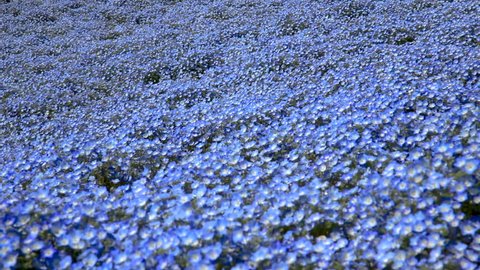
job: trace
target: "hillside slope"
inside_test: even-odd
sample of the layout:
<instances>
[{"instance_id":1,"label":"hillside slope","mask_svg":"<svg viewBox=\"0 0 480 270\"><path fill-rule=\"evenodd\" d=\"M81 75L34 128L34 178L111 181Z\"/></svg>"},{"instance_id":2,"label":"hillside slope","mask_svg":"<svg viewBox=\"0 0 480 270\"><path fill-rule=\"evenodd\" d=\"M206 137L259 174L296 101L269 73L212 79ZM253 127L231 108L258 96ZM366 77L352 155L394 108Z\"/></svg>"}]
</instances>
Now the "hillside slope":
<instances>
[{"instance_id":1,"label":"hillside slope","mask_svg":"<svg viewBox=\"0 0 480 270\"><path fill-rule=\"evenodd\" d=\"M139 1L30 1L0 0L0 215L0 267L9 268L79 269L83 268L236 269L264 268L283 269L365 269L378 268L475 269L480 258L480 25L478 1L338 1L334 0L250 1L143 0Z\"/></svg>"}]
</instances>

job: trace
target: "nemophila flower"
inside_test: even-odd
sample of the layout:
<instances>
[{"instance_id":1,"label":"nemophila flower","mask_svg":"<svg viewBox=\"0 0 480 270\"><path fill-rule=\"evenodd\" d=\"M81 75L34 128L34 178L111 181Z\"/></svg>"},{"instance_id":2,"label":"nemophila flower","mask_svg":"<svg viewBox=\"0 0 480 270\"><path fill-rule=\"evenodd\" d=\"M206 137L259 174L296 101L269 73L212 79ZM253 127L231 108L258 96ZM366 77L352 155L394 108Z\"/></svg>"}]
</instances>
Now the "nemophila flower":
<instances>
[{"instance_id":1,"label":"nemophila flower","mask_svg":"<svg viewBox=\"0 0 480 270\"><path fill-rule=\"evenodd\" d=\"M448 203L445 203L441 204L438 208L438 210L442 213L449 213L453 210L452 209L451 205L447 204Z\"/></svg>"},{"instance_id":2,"label":"nemophila flower","mask_svg":"<svg viewBox=\"0 0 480 270\"><path fill-rule=\"evenodd\" d=\"M470 235L474 236L476 231L480 229L480 225L478 223L467 221L465 225L465 223L461 226L460 227L461 230L463 235Z\"/></svg>"},{"instance_id":3,"label":"nemophila flower","mask_svg":"<svg viewBox=\"0 0 480 270\"><path fill-rule=\"evenodd\" d=\"M284 263L276 263L272 265L272 269L285 270L289 269L289 268L288 264Z\"/></svg>"},{"instance_id":4,"label":"nemophila flower","mask_svg":"<svg viewBox=\"0 0 480 270\"><path fill-rule=\"evenodd\" d=\"M395 252L393 258L393 268L395 269L399 269L403 267L404 267L407 256L406 252L402 250Z\"/></svg>"},{"instance_id":5,"label":"nemophila flower","mask_svg":"<svg viewBox=\"0 0 480 270\"><path fill-rule=\"evenodd\" d=\"M95 266L96 263L98 259L96 255L92 254L89 254L88 256L84 258L82 262L83 262L83 264L87 267L91 267Z\"/></svg>"},{"instance_id":6,"label":"nemophila flower","mask_svg":"<svg viewBox=\"0 0 480 270\"><path fill-rule=\"evenodd\" d=\"M480 161L477 159L471 159L459 158L461 159L457 159L455 165L460 168L466 173L469 174L473 174L476 172L480 165Z\"/></svg>"},{"instance_id":7,"label":"nemophila flower","mask_svg":"<svg viewBox=\"0 0 480 270\"><path fill-rule=\"evenodd\" d=\"M479 204L480 204L480 195L475 195L477 196L474 196L472 201L474 202L472 203Z\"/></svg>"},{"instance_id":8,"label":"nemophila flower","mask_svg":"<svg viewBox=\"0 0 480 270\"><path fill-rule=\"evenodd\" d=\"M207 261L202 261L200 262L196 265L195 266L196 269L207 270L211 270L215 269L215 266Z\"/></svg>"},{"instance_id":9,"label":"nemophila flower","mask_svg":"<svg viewBox=\"0 0 480 270\"><path fill-rule=\"evenodd\" d=\"M57 252L57 250L52 246L47 246L42 249L41 253L44 258L50 258L54 257L54 256Z\"/></svg>"},{"instance_id":10,"label":"nemophila flower","mask_svg":"<svg viewBox=\"0 0 480 270\"><path fill-rule=\"evenodd\" d=\"M61 259L58 264L58 268L61 269L67 269L71 266L72 262L72 260L71 256L66 255L65 257L61 258Z\"/></svg>"},{"instance_id":11,"label":"nemophila flower","mask_svg":"<svg viewBox=\"0 0 480 270\"><path fill-rule=\"evenodd\" d=\"M262 219L265 224L274 225L278 225L280 222L280 211L277 209L272 209L268 211L267 211L262 218Z\"/></svg>"},{"instance_id":12,"label":"nemophila flower","mask_svg":"<svg viewBox=\"0 0 480 270\"><path fill-rule=\"evenodd\" d=\"M459 256L462 255L462 257L464 253L468 247L466 244L462 243L457 243L451 247L452 252Z\"/></svg>"},{"instance_id":13,"label":"nemophila flower","mask_svg":"<svg viewBox=\"0 0 480 270\"><path fill-rule=\"evenodd\" d=\"M232 238L233 242L237 243L241 243L242 244L246 243L247 238L246 238L241 230L237 230L232 233Z\"/></svg>"},{"instance_id":14,"label":"nemophila flower","mask_svg":"<svg viewBox=\"0 0 480 270\"><path fill-rule=\"evenodd\" d=\"M473 241L471 242L475 245L479 245L480 243L480 235L477 234L473 236Z\"/></svg>"},{"instance_id":15,"label":"nemophila flower","mask_svg":"<svg viewBox=\"0 0 480 270\"><path fill-rule=\"evenodd\" d=\"M258 263L261 261L266 260L271 258L271 254L268 249L269 248L264 247L260 247L259 249L252 254L251 259L253 262Z\"/></svg>"},{"instance_id":16,"label":"nemophila flower","mask_svg":"<svg viewBox=\"0 0 480 270\"><path fill-rule=\"evenodd\" d=\"M31 250L36 251L41 250L44 246L45 245L42 241L38 240L34 240L30 245Z\"/></svg>"},{"instance_id":17,"label":"nemophila flower","mask_svg":"<svg viewBox=\"0 0 480 270\"><path fill-rule=\"evenodd\" d=\"M476 263L472 262L467 259L460 259L460 266L464 269L472 269L472 270L477 268L479 266Z\"/></svg>"},{"instance_id":18,"label":"nemophila flower","mask_svg":"<svg viewBox=\"0 0 480 270\"><path fill-rule=\"evenodd\" d=\"M475 251L470 249L466 251L466 257L469 261L473 263L478 262L478 261L480 257L480 255Z\"/></svg>"},{"instance_id":19,"label":"nemophila flower","mask_svg":"<svg viewBox=\"0 0 480 270\"><path fill-rule=\"evenodd\" d=\"M426 229L426 225L422 222L424 221L420 221L416 222L413 226L413 231L417 233L421 233L422 232Z\"/></svg>"},{"instance_id":20,"label":"nemophila flower","mask_svg":"<svg viewBox=\"0 0 480 270\"><path fill-rule=\"evenodd\" d=\"M365 223L364 227L368 229L375 227L377 224L377 222L375 218L368 218L365 222Z\"/></svg>"},{"instance_id":21,"label":"nemophila flower","mask_svg":"<svg viewBox=\"0 0 480 270\"><path fill-rule=\"evenodd\" d=\"M299 238L294 244L295 249L299 252L303 254L307 254L311 252L313 246L311 242L308 239L304 238Z\"/></svg>"},{"instance_id":22,"label":"nemophila flower","mask_svg":"<svg viewBox=\"0 0 480 270\"><path fill-rule=\"evenodd\" d=\"M79 269L85 268L85 266L82 262L79 262L71 264L70 269L81 270Z\"/></svg>"},{"instance_id":23,"label":"nemophila flower","mask_svg":"<svg viewBox=\"0 0 480 270\"><path fill-rule=\"evenodd\" d=\"M238 263L240 264L236 264L232 269L233 270L247 270L251 268L247 263Z\"/></svg>"},{"instance_id":24,"label":"nemophila flower","mask_svg":"<svg viewBox=\"0 0 480 270\"><path fill-rule=\"evenodd\" d=\"M305 29L286 25L291 31L278 31L278 21L269 19L267 9L279 9L277 4L239 5L235 0L218 16L203 16L208 7L179 2L164 10L163 4L134 5L126 4L116 10L102 4L94 9L87 2L73 8L75 12L58 13L48 5L32 8L30 3L22 3L21 9L36 11L19 13L7 4L4 16L11 22L6 38L15 43L28 44L6 55L8 63L30 63L30 55L41 55L30 65L9 65L0 95L5 106L4 123L10 134L1 138L0 162L7 164L0 171L4 206L9 212L0 223L7 231L13 228L31 235L1 250L5 254L22 247L26 251L36 249L36 240L44 241L45 232L52 232L55 237L52 243L57 250L74 249L81 254L96 244L138 251L145 259L146 268L208 267L209 259L204 258L194 265L182 261L186 247L182 239L192 233L197 240L186 241L200 250L231 240L233 244L221 252L239 253L250 240L272 252L289 247L301 266L332 267L332 260L341 260L345 267L364 267L366 259L376 261L377 267L421 267L426 265L439 269L451 262L450 250L442 249L435 263L428 263L429 251L451 242L468 242L476 233L468 206L480 200L472 182L467 184L467 176L477 172L465 163L478 157L475 123L475 101L472 41L450 33L464 33L475 17L468 11L473 1L457 3L448 27L434 22L443 17L426 16L440 27L424 32L428 37L419 44L415 26L399 29L406 12L414 16L425 10L425 5L409 4L399 9L381 2L368 9L368 21L376 21L387 8L395 15L370 39L357 29L370 29L356 5L339 6L335 3L299 1ZM103 34L90 36L75 52L41 53L52 48L41 41L55 33L57 47L80 36L70 29L34 27L38 23L53 25L70 20L69 16L91 17L90 10L104 10L99 18L119 25L107 39ZM309 237L311 228L327 217L353 226L344 230L354 241L346 247L336 231L327 235L333 244L314 256L308 248L295 249L299 234ZM113 268L116 252L107 252L97 259L94 267ZM273 227L282 224L282 247L273 247L270 238L254 236L279 232ZM401 247L407 255L404 260L398 250L401 236L412 240L416 234L429 234ZM395 244L379 256L376 247L387 236ZM120 266L128 268L141 265L138 254L129 256ZM120 33L130 21L123 14L131 14L139 31ZM459 231L467 237L443 234L437 239L431 236L432 231ZM92 19L85 23L85 34L102 26ZM443 14L450 5L433 5L427 10ZM84 255L68 268L88 267ZM469 242L469 248L463 253L469 262L474 258L468 252L479 248ZM261 31L244 26L253 20L262 27ZM36 199L23 205L16 198L24 196ZM255 264L244 255L245 264L237 266L248 268ZM264 262L271 267L284 267L275 260ZM152 27L180 21L175 27ZM369 219L381 222L384 226L370 226ZM374 54L362 52L363 47L375 50ZM356 20L345 28L345 18ZM231 23L241 14L242 24ZM38 214L43 225L35 228ZM41 254L51 246L45 241ZM276 46L258 46L267 41ZM292 9L287 1L281 9ZM75 237L76 229L81 233L80 241ZM145 239L155 239L155 245L147 243ZM23 29L40 29L34 34ZM46 99L51 101L47 107L41 105ZM89 97L86 104L78 96ZM159 256L166 249L170 255ZM228 37L219 43L218 36ZM109 109L92 111L93 107ZM444 70L431 67L448 66ZM332 170L341 174L332 177ZM188 23L194 17L197 24ZM363 243L353 243L358 237ZM94 55L97 61L85 56Z\"/></svg>"},{"instance_id":25,"label":"nemophila flower","mask_svg":"<svg viewBox=\"0 0 480 270\"><path fill-rule=\"evenodd\" d=\"M192 232L188 232L186 235L181 238L183 244L187 246L196 246L198 243L198 239L196 233Z\"/></svg>"},{"instance_id":26,"label":"nemophila flower","mask_svg":"<svg viewBox=\"0 0 480 270\"><path fill-rule=\"evenodd\" d=\"M302 210L300 210L295 212L293 218L296 223L301 222L305 216L305 212Z\"/></svg>"},{"instance_id":27,"label":"nemophila flower","mask_svg":"<svg viewBox=\"0 0 480 270\"><path fill-rule=\"evenodd\" d=\"M128 255L126 253L122 252L116 252L116 254L114 256L114 260L113 260L116 265L120 265L124 263L128 260Z\"/></svg>"},{"instance_id":28,"label":"nemophila flower","mask_svg":"<svg viewBox=\"0 0 480 270\"><path fill-rule=\"evenodd\" d=\"M16 265L18 257L18 255L13 253L11 254L9 254L4 257L4 267L8 268L12 268Z\"/></svg>"},{"instance_id":29,"label":"nemophila flower","mask_svg":"<svg viewBox=\"0 0 480 270\"><path fill-rule=\"evenodd\" d=\"M56 241L59 246L65 246L69 245L70 241L70 239L67 235L63 234L58 236L57 241Z\"/></svg>"},{"instance_id":30,"label":"nemophila flower","mask_svg":"<svg viewBox=\"0 0 480 270\"><path fill-rule=\"evenodd\" d=\"M204 248L203 250L203 254L204 252L206 258L212 261L216 260L220 255L222 251L222 248L220 244L218 242L216 245Z\"/></svg>"},{"instance_id":31,"label":"nemophila flower","mask_svg":"<svg viewBox=\"0 0 480 270\"><path fill-rule=\"evenodd\" d=\"M454 199L459 202L463 202L467 200L468 199L468 195L467 192L462 192L455 194L455 195Z\"/></svg>"},{"instance_id":32,"label":"nemophila flower","mask_svg":"<svg viewBox=\"0 0 480 270\"><path fill-rule=\"evenodd\" d=\"M189 260L190 264L195 265L199 263L202 259L202 255L200 251L196 250L191 252L190 251L188 258L189 256Z\"/></svg>"},{"instance_id":33,"label":"nemophila flower","mask_svg":"<svg viewBox=\"0 0 480 270\"><path fill-rule=\"evenodd\" d=\"M294 264L297 260L297 255L295 253L289 252L291 253L286 254L286 260L285 262L289 265L290 265Z\"/></svg>"}]
</instances>

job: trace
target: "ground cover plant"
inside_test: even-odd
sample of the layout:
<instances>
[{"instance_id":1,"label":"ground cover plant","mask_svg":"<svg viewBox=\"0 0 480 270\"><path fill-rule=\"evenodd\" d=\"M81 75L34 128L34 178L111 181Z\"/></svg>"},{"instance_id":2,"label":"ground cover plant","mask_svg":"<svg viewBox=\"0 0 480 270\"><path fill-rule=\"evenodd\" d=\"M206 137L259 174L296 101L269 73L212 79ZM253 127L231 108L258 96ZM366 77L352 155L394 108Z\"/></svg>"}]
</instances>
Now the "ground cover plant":
<instances>
[{"instance_id":1,"label":"ground cover plant","mask_svg":"<svg viewBox=\"0 0 480 270\"><path fill-rule=\"evenodd\" d=\"M406 269L477 269L480 257L480 4L474 0L407 0L403 1L277 0L143 0L135 1L83 0L0 0L0 269Z\"/></svg>"}]
</instances>

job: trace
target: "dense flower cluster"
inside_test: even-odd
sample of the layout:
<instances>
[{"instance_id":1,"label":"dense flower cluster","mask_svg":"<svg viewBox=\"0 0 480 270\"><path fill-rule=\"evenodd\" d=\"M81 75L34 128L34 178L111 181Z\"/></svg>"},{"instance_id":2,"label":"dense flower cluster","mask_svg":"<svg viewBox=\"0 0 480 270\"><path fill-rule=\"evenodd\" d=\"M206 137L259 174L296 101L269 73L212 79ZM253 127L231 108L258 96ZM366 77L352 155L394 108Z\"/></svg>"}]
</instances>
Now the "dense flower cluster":
<instances>
[{"instance_id":1,"label":"dense flower cluster","mask_svg":"<svg viewBox=\"0 0 480 270\"><path fill-rule=\"evenodd\" d=\"M246 0L36 1L0 0L0 146L0 268L5 269L185 269L244 269L261 268L284 269L477 269L480 257L480 5L474 0L341 1L337 0Z\"/></svg>"}]
</instances>

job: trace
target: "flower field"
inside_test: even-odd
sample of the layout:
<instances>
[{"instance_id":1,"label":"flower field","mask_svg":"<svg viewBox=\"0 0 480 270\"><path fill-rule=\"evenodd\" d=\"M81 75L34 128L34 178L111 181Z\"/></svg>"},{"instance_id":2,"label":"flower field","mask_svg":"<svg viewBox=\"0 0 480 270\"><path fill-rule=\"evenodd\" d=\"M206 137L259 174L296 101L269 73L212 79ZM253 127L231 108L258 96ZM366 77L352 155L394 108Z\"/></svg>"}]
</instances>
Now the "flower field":
<instances>
[{"instance_id":1,"label":"flower field","mask_svg":"<svg viewBox=\"0 0 480 270\"><path fill-rule=\"evenodd\" d=\"M480 261L480 3L476 0L261 0L77 0L0 0L0 269L448 269L478 269Z\"/></svg>"}]
</instances>

